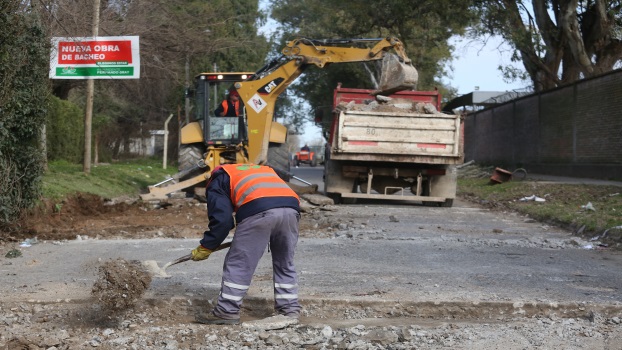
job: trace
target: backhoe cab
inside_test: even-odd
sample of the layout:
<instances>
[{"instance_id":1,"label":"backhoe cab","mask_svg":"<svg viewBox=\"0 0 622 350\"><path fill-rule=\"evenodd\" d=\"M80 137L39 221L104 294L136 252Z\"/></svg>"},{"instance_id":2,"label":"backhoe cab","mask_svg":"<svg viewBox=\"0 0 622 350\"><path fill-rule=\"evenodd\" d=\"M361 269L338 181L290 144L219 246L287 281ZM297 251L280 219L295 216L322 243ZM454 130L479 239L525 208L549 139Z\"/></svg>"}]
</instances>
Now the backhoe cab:
<instances>
[{"instance_id":1,"label":"backhoe cab","mask_svg":"<svg viewBox=\"0 0 622 350\"><path fill-rule=\"evenodd\" d=\"M379 86L372 94L386 94L397 91L412 89L416 86L418 75L399 40L391 37L375 39L348 39L328 40L298 39L288 42L282 52L282 56L272 61L255 73L206 73L198 75L195 96L195 115L197 120L183 127L181 131L180 162L181 172L166 180L149 188L150 193L142 196L143 200L161 198L169 193L193 186L207 179L216 166L228 163L247 163L266 164L272 166L279 175L287 181L291 176L289 172L290 160L285 142L287 131L284 126L274 121L274 107L279 95L310 66L324 67L332 63L366 62L383 60ZM245 107L240 117L217 117L212 114L224 97L222 85L230 89L232 83ZM184 181L163 187L169 182ZM391 49L396 55L388 54Z\"/></svg>"},{"instance_id":2,"label":"backhoe cab","mask_svg":"<svg viewBox=\"0 0 622 350\"><path fill-rule=\"evenodd\" d=\"M247 79L252 76L253 72L227 73L216 73L201 73L196 77L192 108L194 120L182 128L180 136L179 169L182 174L180 178L185 179L197 174L212 170L216 166L227 163L240 163L249 161L246 149L247 140L245 108L241 108L238 116L217 116L215 112L231 91L234 83Z\"/></svg>"}]
</instances>

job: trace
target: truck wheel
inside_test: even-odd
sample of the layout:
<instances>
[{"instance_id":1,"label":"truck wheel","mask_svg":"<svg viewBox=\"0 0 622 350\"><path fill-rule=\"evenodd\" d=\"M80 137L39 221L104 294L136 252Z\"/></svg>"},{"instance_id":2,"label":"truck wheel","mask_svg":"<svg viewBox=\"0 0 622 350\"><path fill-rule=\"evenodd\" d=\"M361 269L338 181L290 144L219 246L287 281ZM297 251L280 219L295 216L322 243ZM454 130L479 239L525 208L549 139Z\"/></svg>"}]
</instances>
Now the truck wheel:
<instances>
[{"instance_id":1,"label":"truck wheel","mask_svg":"<svg viewBox=\"0 0 622 350\"><path fill-rule=\"evenodd\" d=\"M199 143L195 143L191 144L181 144L178 156L178 171L183 171L191 168L196 166L198 162L203 160L203 155L205 151L205 147ZM179 180L184 180L195 176L203 172L205 170L202 168L197 168Z\"/></svg>"},{"instance_id":2,"label":"truck wheel","mask_svg":"<svg viewBox=\"0 0 622 350\"><path fill-rule=\"evenodd\" d=\"M453 201L455 200L451 199L446 199L445 202L443 202L439 203L439 206L442 207L452 207L453 205Z\"/></svg>"},{"instance_id":3,"label":"truck wheel","mask_svg":"<svg viewBox=\"0 0 622 350\"><path fill-rule=\"evenodd\" d=\"M424 180L422 183L422 191L421 195L424 196L430 196L430 185L429 181L431 180ZM423 205L429 207L437 207L439 202L422 201Z\"/></svg>"},{"instance_id":4,"label":"truck wheel","mask_svg":"<svg viewBox=\"0 0 622 350\"><path fill-rule=\"evenodd\" d=\"M342 199L341 194L338 193L326 192L326 196L332 199L335 205L340 204Z\"/></svg>"},{"instance_id":5,"label":"truck wheel","mask_svg":"<svg viewBox=\"0 0 622 350\"><path fill-rule=\"evenodd\" d=\"M435 202L423 201L423 205L425 206L432 207L452 207L453 205L453 198L449 198L442 202ZM430 190L430 186L429 181L431 180L424 180L422 184L422 191L421 195L424 196L429 196L431 195Z\"/></svg>"},{"instance_id":6,"label":"truck wheel","mask_svg":"<svg viewBox=\"0 0 622 350\"><path fill-rule=\"evenodd\" d=\"M358 198L354 198L344 197L342 195L341 199L341 203L346 204L357 204ZM353 183L351 193L358 193L359 183L359 182L356 178Z\"/></svg>"},{"instance_id":7,"label":"truck wheel","mask_svg":"<svg viewBox=\"0 0 622 350\"><path fill-rule=\"evenodd\" d=\"M291 168L289 159L290 159L288 150L287 149L287 144L283 143L270 143L269 146L267 160L267 164L285 171L289 173ZM290 177L282 173L278 175L285 181L289 183Z\"/></svg>"}]
</instances>

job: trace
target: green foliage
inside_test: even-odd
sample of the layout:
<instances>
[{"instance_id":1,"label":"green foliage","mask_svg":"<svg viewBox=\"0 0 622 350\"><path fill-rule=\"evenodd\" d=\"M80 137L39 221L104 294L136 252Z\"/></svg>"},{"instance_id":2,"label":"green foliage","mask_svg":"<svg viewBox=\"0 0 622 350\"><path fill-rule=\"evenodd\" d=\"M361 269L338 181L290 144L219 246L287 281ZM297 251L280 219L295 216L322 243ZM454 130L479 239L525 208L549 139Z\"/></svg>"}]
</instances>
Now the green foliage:
<instances>
[{"instance_id":1,"label":"green foliage","mask_svg":"<svg viewBox=\"0 0 622 350\"><path fill-rule=\"evenodd\" d=\"M158 159L141 159L108 164L102 164L92 167L89 176L84 173L81 165L62 161L50 162L48 170L43 178L43 197L51 199L62 199L76 193L90 193L106 198L112 198L124 195L135 195L145 190L148 186L161 181L167 176L175 172L174 168L162 169L162 161ZM58 211L62 210L62 206L54 208Z\"/></svg>"},{"instance_id":2,"label":"green foliage","mask_svg":"<svg viewBox=\"0 0 622 350\"><path fill-rule=\"evenodd\" d=\"M13 0L0 3L0 114L2 118L0 122L0 228L19 216L21 210L30 206L40 197L39 186L43 168L43 159L39 146L41 127L45 122L48 91L47 78L48 53L47 42L42 28L38 21L36 15L21 7L22 1Z\"/></svg>"},{"instance_id":3,"label":"green foliage","mask_svg":"<svg viewBox=\"0 0 622 350\"><path fill-rule=\"evenodd\" d=\"M100 34L104 31L109 35L136 35L140 36L141 78L133 80L96 80L95 85L95 94L93 110L93 151L97 148L100 162L125 157L123 145L129 145L132 139L147 135L150 130L161 129L170 112L177 114L178 107L184 108L184 90L192 85L193 78L199 73L216 69L220 71L254 71L263 65L268 47L267 38L258 35L258 29L265 17L259 10L258 0L156 0L152 1L140 1L102 2L100 22ZM48 18L52 36L67 36L67 32L74 33L85 33L84 14L81 3L68 0L58 0L52 17ZM56 96L70 100L84 110L86 95L83 82L77 81L65 84L57 84ZM171 122L169 126L171 135L169 149L176 145L177 123ZM92 10L86 8L87 14ZM72 156L68 160L74 161Z\"/></svg>"},{"instance_id":4,"label":"green foliage","mask_svg":"<svg viewBox=\"0 0 622 350\"><path fill-rule=\"evenodd\" d=\"M84 146L84 125L83 110L70 101L62 100L54 96L50 98L46 131L48 160L58 160L62 159L76 163L82 161Z\"/></svg>"},{"instance_id":5,"label":"green foliage","mask_svg":"<svg viewBox=\"0 0 622 350\"><path fill-rule=\"evenodd\" d=\"M255 71L263 66L269 47L266 38L258 34L258 26L264 22L266 16L259 11L259 2L255 0L219 0L211 2L212 9L218 11L220 17L227 20L221 25L211 27L212 35L220 42L228 43L211 54L197 58L197 66L202 67L202 71L213 71L215 65L218 71L228 72L239 71Z\"/></svg>"}]
</instances>

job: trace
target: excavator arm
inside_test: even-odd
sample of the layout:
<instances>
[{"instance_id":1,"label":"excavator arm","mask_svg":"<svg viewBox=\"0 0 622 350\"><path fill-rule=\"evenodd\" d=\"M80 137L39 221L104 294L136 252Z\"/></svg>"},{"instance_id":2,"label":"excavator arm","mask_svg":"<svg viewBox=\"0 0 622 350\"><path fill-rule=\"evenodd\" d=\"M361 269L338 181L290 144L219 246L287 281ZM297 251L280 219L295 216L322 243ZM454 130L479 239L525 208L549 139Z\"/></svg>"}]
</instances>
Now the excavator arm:
<instances>
[{"instance_id":1,"label":"excavator arm","mask_svg":"<svg viewBox=\"0 0 622 350\"><path fill-rule=\"evenodd\" d=\"M255 163L266 161L269 141L275 139L275 135L283 135L284 131L279 128L276 123L272 124L275 104L278 96L310 66L314 65L320 68L325 68L328 64L337 63L362 62L383 60L383 65L380 82L380 93L388 93L400 90L413 89L417 82L417 72L407 55L401 42L396 38L385 38L383 39L351 39L329 40L296 39L289 42L282 51L283 56L278 60L272 62L257 72L251 80L236 83L235 86L245 104L248 118L249 160ZM374 46L370 48L351 47L346 45L357 43L371 43L375 42ZM397 57L387 54L391 49L396 53Z\"/></svg>"}]
</instances>

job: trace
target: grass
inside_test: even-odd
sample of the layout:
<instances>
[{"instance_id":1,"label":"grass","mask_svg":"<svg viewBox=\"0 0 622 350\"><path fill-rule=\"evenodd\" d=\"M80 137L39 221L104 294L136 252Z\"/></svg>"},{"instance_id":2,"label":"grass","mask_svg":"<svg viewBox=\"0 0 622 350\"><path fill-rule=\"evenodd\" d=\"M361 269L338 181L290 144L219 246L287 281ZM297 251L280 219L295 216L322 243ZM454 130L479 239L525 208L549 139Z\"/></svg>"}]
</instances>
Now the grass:
<instances>
[{"instance_id":1,"label":"grass","mask_svg":"<svg viewBox=\"0 0 622 350\"><path fill-rule=\"evenodd\" d=\"M588 235L601 234L610 228L622 225L622 187L613 186L593 185L558 184L527 181L513 181L495 185L491 185L488 178L460 178L458 186L458 195L476 201L486 206L512 210L529 216L539 221L547 222L576 231L580 230ZM528 197L533 195L545 199L545 202L525 201L519 201L524 197ZM591 210L584 208L590 202L595 210Z\"/></svg>"},{"instance_id":2,"label":"grass","mask_svg":"<svg viewBox=\"0 0 622 350\"><path fill-rule=\"evenodd\" d=\"M84 174L82 164L74 164L63 161L49 162L48 169L43 178L43 196L48 199L59 200L79 192L94 194L106 198L113 198L125 195L135 195L146 191L147 187L163 180L166 176L176 173L176 168L168 166L166 170L162 168L162 161L157 159L138 159L134 160L121 161L110 164L102 164L91 167L90 175Z\"/></svg>"}]
</instances>

